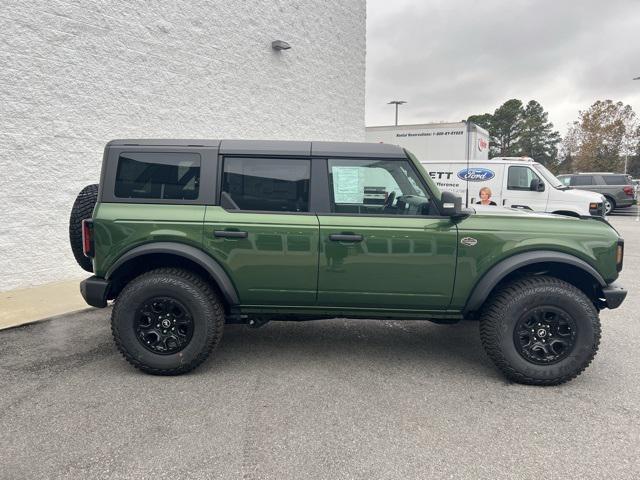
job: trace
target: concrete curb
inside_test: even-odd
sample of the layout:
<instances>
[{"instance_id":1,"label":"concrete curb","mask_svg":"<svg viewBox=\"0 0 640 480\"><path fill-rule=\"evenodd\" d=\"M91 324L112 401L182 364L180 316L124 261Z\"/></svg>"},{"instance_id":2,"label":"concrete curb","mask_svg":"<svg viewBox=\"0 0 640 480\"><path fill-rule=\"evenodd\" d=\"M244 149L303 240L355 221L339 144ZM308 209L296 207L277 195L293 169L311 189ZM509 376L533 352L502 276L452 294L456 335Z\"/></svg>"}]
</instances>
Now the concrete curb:
<instances>
[{"instance_id":1,"label":"concrete curb","mask_svg":"<svg viewBox=\"0 0 640 480\"><path fill-rule=\"evenodd\" d=\"M9 291L0 293L0 330L36 322L84 310L89 308L79 292L79 280L71 280L69 281L53 283L29 288Z\"/></svg>"},{"instance_id":2,"label":"concrete curb","mask_svg":"<svg viewBox=\"0 0 640 480\"><path fill-rule=\"evenodd\" d=\"M23 322L19 322L15 324L4 325L0 326L0 331L10 330L35 324L43 323L54 320L77 314L94 310L94 307L87 307L87 308L66 312L40 319Z\"/></svg>"}]
</instances>

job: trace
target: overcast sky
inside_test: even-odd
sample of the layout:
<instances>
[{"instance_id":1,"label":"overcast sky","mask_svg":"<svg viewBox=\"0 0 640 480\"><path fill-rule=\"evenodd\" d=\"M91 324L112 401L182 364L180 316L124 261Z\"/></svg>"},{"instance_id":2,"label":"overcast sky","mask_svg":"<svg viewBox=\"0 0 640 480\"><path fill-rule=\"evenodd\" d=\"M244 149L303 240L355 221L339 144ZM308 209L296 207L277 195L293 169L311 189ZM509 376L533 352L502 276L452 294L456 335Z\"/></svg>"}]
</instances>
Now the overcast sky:
<instances>
[{"instance_id":1,"label":"overcast sky","mask_svg":"<svg viewBox=\"0 0 640 480\"><path fill-rule=\"evenodd\" d=\"M608 98L630 104L640 116L640 80L631 81L640 74L640 0L367 0L367 74L366 125L393 124L393 106L385 104L392 99L406 100L408 104L400 107L400 123L422 123L437 121L458 121L472 114L490 112L509 98L537 99L550 114L550 119L561 133L565 132L567 123L577 119L578 111L588 108L595 100Z\"/></svg>"}]
</instances>

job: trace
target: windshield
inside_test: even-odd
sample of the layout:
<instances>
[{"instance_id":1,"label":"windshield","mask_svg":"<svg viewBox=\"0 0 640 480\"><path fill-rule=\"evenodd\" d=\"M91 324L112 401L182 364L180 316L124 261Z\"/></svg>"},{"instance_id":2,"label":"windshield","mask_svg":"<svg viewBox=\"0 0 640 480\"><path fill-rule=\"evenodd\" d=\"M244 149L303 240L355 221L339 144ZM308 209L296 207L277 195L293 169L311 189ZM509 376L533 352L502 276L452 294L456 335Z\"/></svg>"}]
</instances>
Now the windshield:
<instances>
[{"instance_id":1,"label":"windshield","mask_svg":"<svg viewBox=\"0 0 640 480\"><path fill-rule=\"evenodd\" d=\"M534 164L534 168L549 182L552 187L559 189L565 189L566 187L554 174L550 172L547 168L540 164Z\"/></svg>"},{"instance_id":2,"label":"windshield","mask_svg":"<svg viewBox=\"0 0 640 480\"><path fill-rule=\"evenodd\" d=\"M405 148L404 150L407 155L411 160L416 168L420 171L421 175L426 183L427 183L428 187L432 194L437 200L441 200L441 193L439 189L433 180L430 176L426 171L423 166L420 162L415 155Z\"/></svg>"}]
</instances>

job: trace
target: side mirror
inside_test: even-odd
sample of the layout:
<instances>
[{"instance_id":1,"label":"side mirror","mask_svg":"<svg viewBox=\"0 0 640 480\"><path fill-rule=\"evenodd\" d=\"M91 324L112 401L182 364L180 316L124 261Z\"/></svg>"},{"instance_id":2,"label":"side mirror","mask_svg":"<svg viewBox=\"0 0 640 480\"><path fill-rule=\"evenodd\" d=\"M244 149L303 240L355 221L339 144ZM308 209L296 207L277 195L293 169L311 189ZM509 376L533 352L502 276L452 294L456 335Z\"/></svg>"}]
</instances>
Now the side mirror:
<instances>
[{"instance_id":1,"label":"side mirror","mask_svg":"<svg viewBox=\"0 0 640 480\"><path fill-rule=\"evenodd\" d=\"M530 183L530 190L533 191L541 192L545 191L545 186L544 182L540 181L537 179L532 179Z\"/></svg>"},{"instance_id":2,"label":"side mirror","mask_svg":"<svg viewBox=\"0 0 640 480\"><path fill-rule=\"evenodd\" d=\"M443 191L441 194L442 215L446 216L455 217L462 215L462 201L461 197L451 192L447 191Z\"/></svg>"}]
</instances>

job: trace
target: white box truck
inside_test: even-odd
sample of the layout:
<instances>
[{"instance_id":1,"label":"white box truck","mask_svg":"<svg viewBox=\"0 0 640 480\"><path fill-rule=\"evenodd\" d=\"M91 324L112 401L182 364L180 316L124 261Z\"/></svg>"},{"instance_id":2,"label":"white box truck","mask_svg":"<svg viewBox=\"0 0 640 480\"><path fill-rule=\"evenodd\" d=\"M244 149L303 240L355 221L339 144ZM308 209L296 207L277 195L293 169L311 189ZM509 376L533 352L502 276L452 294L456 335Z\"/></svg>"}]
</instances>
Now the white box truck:
<instances>
[{"instance_id":1,"label":"white box truck","mask_svg":"<svg viewBox=\"0 0 640 480\"><path fill-rule=\"evenodd\" d=\"M576 216L604 216L604 197L598 193L571 189L566 186L541 164L528 157L497 157L490 160L449 160L420 162L441 190L447 190L460 195L466 206L489 205Z\"/></svg>"},{"instance_id":2,"label":"white box truck","mask_svg":"<svg viewBox=\"0 0 640 480\"><path fill-rule=\"evenodd\" d=\"M420 161L439 160L453 160L466 159L488 160L490 135L487 131L473 123L464 122L389 126L366 127L366 142L395 144L410 150Z\"/></svg>"}]
</instances>

